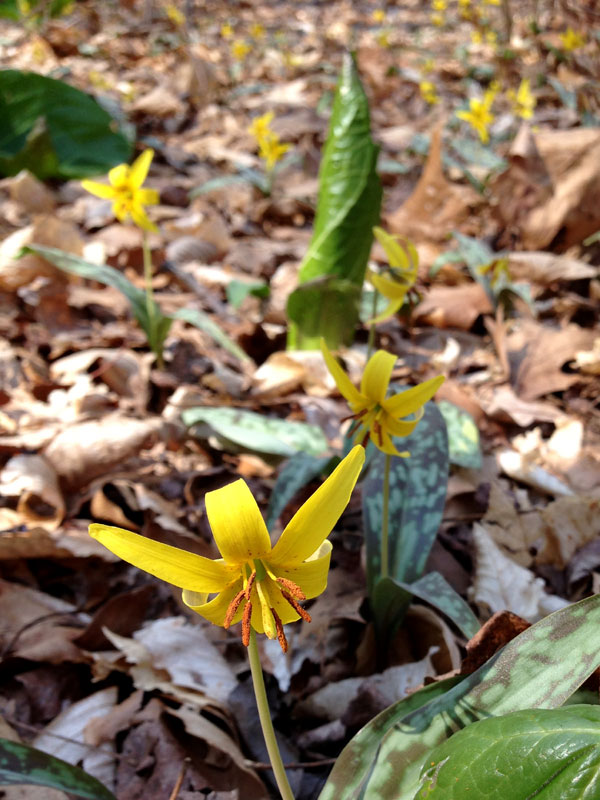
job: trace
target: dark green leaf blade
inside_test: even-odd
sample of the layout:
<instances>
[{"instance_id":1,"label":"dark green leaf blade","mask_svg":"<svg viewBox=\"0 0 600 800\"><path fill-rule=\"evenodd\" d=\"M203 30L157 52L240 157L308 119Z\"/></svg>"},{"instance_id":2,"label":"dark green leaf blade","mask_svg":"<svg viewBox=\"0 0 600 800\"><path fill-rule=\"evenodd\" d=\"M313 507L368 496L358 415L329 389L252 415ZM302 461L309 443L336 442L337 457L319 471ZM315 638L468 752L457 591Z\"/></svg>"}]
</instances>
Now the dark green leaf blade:
<instances>
[{"instance_id":1,"label":"dark green leaf blade","mask_svg":"<svg viewBox=\"0 0 600 800\"><path fill-rule=\"evenodd\" d=\"M482 461L480 447L479 431L472 417L469 413L450 402L442 400L438 402L438 407L445 420L448 431L449 449L449 458L451 463L465 468L480 469Z\"/></svg>"},{"instance_id":2,"label":"dark green leaf blade","mask_svg":"<svg viewBox=\"0 0 600 800\"><path fill-rule=\"evenodd\" d=\"M519 711L502 716L479 721L458 732L428 755L420 785L413 800L426 797L430 800L462 800L466 797L484 797L488 800L527 800L538 796L566 800L600 797L600 706L574 705L559 709L543 709Z\"/></svg>"},{"instance_id":3,"label":"dark green leaf blade","mask_svg":"<svg viewBox=\"0 0 600 800\"><path fill-rule=\"evenodd\" d=\"M336 348L342 343L350 343L358 317L358 301L373 238L372 228L379 220L382 191L376 168L378 149L371 138L368 102L352 56L347 54L344 60L334 102L329 131L319 175L319 196L313 236L299 273L299 285L327 276L348 282L349 288L325 286L329 292L311 294L309 302L299 302L297 294L288 307L288 315L291 321L287 347L305 349L318 348L320 335L324 334L330 347ZM342 307L342 313L336 308L328 309L333 301ZM344 298L347 294L348 300L344 310ZM323 331L319 326L326 323L327 327Z\"/></svg>"},{"instance_id":4,"label":"dark green leaf blade","mask_svg":"<svg viewBox=\"0 0 600 800\"><path fill-rule=\"evenodd\" d=\"M128 161L132 150L132 145L118 128L116 121L90 96L63 82L31 72L16 70L1 70L0 78L0 174L13 175L26 167L40 178L81 178L105 173L113 166Z\"/></svg>"},{"instance_id":5,"label":"dark green leaf blade","mask_svg":"<svg viewBox=\"0 0 600 800\"><path fill-rule=\"evenodd\" d=\"M53 756L26 745L5 739L0 739L0 785L33 784L62 790L90 800L115 800L114 795L95 778L89 775L81 769Z\"/></svg>"}]
</instances>

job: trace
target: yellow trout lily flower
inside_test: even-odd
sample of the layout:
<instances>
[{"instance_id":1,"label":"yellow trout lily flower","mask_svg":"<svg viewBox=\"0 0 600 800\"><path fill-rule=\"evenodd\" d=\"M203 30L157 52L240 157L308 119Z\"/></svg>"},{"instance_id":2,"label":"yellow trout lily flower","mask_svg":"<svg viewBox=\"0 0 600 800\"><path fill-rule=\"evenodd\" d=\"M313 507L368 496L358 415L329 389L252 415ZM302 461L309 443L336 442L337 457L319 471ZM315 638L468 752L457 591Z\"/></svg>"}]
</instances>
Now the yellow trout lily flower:
<instances>
[{"instance_id":1,"label":"yellow trout lily flower","mask_svg":"<svg viewBox=\"0 0 600 800\"><path fill-rule=\"evenodd\" d=\"M368 321L370 325L387 319L395 314L403 305L409 291L416 281L418 268L418 255L415 247L408 239L400 243L397 238L379 227L374 227L373 232L376 238L383 247L389 262L389 274L383 273L376 273L371 270L367 271L367 278L379 293L390 301L389 305L377 316Z\"/></svg>"},{"instance_id":2,"label":"yellow trout lily flower","mask_svg":"<svg viewBox=\"0 0 600 800\"><path fill-rule=\"evenodd\" d=\"M365 459L364 449L358 445L342 461L334 471L296 513L273 546L256 502L246 483L240 479L206 495L206 512L221 558L213 560L147 538L126 530L101 524L90 524L89 534L123 560L183 590L183 602L195 612L217 625L227 628L242 620L242 642L248 647L251 627L272 639L277 638L284 652L288 649L283 626L300 618L310 621L310 616L300 603L325 591L332 547L327 538L348 503Z\"/></svg>"},{"instance_id":3,"label":"yellow trout lily flower","mask_svg":"<svg viewBox=\"0 0 600 800\"><path fill-rule=\"evenodd\" d=\"M494 117L490 110L496 93L492 91L487 91L482 99L478 98L471 98L469 102L469 110L460 111L456 112L456 117L469 123L478 134L482 143L487 143L489 140L489 135L488 128L493 121Z\"/></svg>"},{"instance_id":4,"label":"yellow trout lily flower","mask_svg":"<svg viewBox=\"0 0 600 800\"><path fill-rule=\"evenodd\" d=\"M564 51L571 52L585 45L585 36L569 27L565 33L560 34L559 38L561 42Z\"/></svg>"},{"instance_id":5,"label":"yellow trout lily flower","mask_svg":"<svg viewBox=\"0 0 600 800\"><path fill-rule=\"evenodd\" d=\"M143 206L159 203L159 194L156 190L141 188L147 176L154 153L153 149L147 149L137 158L131 166L124 164L118 165L108 172L109 185L89 180L84 180L80 183L84 189L94 195L103 199L108 199L113 202L112 209L114 215L122 223L130 216L135 225L145 230L156 232L158 228L148 219Z\"/></svg>"},{"instance_id":6,"label":"yellow trout lily flower","mask_svg":"<svg viewBox=\"0 0 600 800\"><path fill-rule=\"evenodd\" d=\"M391 436L407 436L413 431L424 413L423 405L433 397L444 380L444 376L437 376L405 391L386 398L390 379L396 356L382 350L377 350L367 363L361 380L360 389L356 389L346 374L330 352L324 340L321 340L321 349L327 366L340 392L349 404L354 421L350 431L356 441L366 444L369 437L378 449L389 455L408 457L409 452L399 452L391 441ZM401 419L414 413L414 419L410 420Z\"/></svg>"},{"instance_id":7,"label":"yellow trout lily flower","mask_svg":"<svg viewBox=\"0 0 600 800\"><path fill-rule=\"evenodd\" d=\"M534 110L536 106L536 99L532 93L530 87L530 83L529 79L523 79L520 84L517 91L511 90L507 92L508 99L511 100L513 113L517 116L526 120L532 118Z\"/></svg>"}]
</instances>

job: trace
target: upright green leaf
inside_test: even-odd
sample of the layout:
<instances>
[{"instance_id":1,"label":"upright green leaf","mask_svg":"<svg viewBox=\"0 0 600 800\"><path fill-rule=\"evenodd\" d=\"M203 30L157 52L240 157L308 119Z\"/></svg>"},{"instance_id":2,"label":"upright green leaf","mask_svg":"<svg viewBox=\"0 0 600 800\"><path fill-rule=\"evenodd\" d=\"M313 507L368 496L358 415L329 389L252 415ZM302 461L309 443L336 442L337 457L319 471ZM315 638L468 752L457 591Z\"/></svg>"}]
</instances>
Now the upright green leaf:
<instances>
[{"instance_id":1,"label":"upright green leaf","mask_svg":"<svg viewBox=\"0 0 600 800\"><path fill-rule=\"evenodd\" d=\"M369 108L353 57L348 53L344 59L335 97L329 130L319 174L320 186L313 238L299 271L299 288L291 294L288 303L289 328L288 345L290 349L317 349L322 334L329 346L335 348L351 342L358 317L359 299L372 242L372 228L379 220L382 189L376 170L378 148L371 139Z\"/></svg>"},{"instance_id":2,"label":"upright green leaf","mask_svg":"<svg viewBox=\"0 0 600 800\"><path fill-rule=\"evenodd\" d=\"M456 733L429 754L414 800L464 800L467 796L489 800L528 800L537 796L565 800L581 800L600 797L600 706L573 705L559 709L539 709L514 712L503 716L481 720Z\"/></svg>"},{"instance_id":3,"label":"upright green leaf","mask_svg":"<svg viewBox=\"0 0 600 800\"><path fill-rule=\"evenodd\" d=\"M482 464L479 431L471 415L463 409L450 402L442 400L437 403L439 409L446 423L449 443L449 459L452 464L472 469L480 469Z\"/></svg>"},{"instance_id":4,"label":"upright green leaf","mask_svg":"<svg viewBox=\"0 0 600 800\"><path fill-rule=\"evenodd\" d=\"M395 457L391 459L389 509L390 576L400 582L410 583L421 577L442 518L448 479L448 443L445 421L434 402L425 404L425 414L410 436L393 440L400 450L409 450L410 458ZM370 594L380 571L381 555L380 549L383 505L382 495L385 454L376 449L371 458L367 475L363 485L363 514L367 555L367 582Z\"/></svg>"},{"instance_id":5,"label":"upright green leaf","mask_svg":"<svg viewBox=\"0 0 600 800\"><path fill-rule=\"evenodd\" d=\"M332 800L340 797L351 800L412 800L419 785L419 772L432 750L456 731L478 720L531 708L559 708L600 664L600 594L560 610L538 622L514 639L475 672L447 691L408 713L400 703L390 707L361 730L356 738L370 755L370 759L358 758L356 744L352 742L342 751L319 800Z\"/></svg>"},{"instance_id":6,"label":"upright green leaf","mask_svg":"<svg viewBox=\"0 0 600 800\"><path fill-rule=\"evenodd\" d=\"M129 160L132 146L113 118L89 95L63 82L31 72L16 70L0 70L0 174L13 175L26 168L40 179L55 178L80 178L106 173L111 167Z\"/></svg>"},{"instance_id":7,"label":"upright green leaf","mask_svg":"<svg viewBox=\"0 0 600 800\"><path fill-rule=\"evenodd\" d=\"M22 784L43 786L60 790L91 800L115 800L114 795L95 778L89 775L81 769L53 756L24 744L0 738L0 785L15 785Z\"/></svg>"}]
</instances>

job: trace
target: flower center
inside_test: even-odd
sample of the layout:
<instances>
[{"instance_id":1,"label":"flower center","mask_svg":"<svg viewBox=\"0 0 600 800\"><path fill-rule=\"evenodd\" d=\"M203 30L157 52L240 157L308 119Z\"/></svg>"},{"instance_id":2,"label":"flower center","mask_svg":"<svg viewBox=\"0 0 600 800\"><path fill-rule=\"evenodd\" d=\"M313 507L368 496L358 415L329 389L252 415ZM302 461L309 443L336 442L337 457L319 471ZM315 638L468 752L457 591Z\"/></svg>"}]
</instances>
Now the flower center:
<instances>
[{"instance_id":1,"label":"flower center","mask_svg":"<svg viewBox=\"0 0 600 800\"><path fill-rule=\"evenodd\" d=\"M368 441L371 429L371 427L380 444L382 444L382 428L380 418L384 410L379 403L373 402L371 405L354 414L348 416L342 419L341 423L350 419L354 420L348 431L348 436L354 439L355 444L360 444L365 448Z\"/></svg>"},{"instance_id":2,"label":"flower center","mask_svg":"<svg viewBox=\"0 0 600 800\"><path fill-rule=\"evenodd\" d=\"M283 652L287 652L288 646L281 619L273 605L274 592L278 592L302 619L311 623L311 618L307 611L299 604L307 597L297 584L286 578L276 576L261 559L254 559L251 563L247 563L242 567L243 581L242 587L230 602L226 612L223 627L229 628L243 603L242 626L242 642L247 647L249 643L253 604L259 604L264 631L268 638L277 638Z\"/></svg>"}]
</instances>

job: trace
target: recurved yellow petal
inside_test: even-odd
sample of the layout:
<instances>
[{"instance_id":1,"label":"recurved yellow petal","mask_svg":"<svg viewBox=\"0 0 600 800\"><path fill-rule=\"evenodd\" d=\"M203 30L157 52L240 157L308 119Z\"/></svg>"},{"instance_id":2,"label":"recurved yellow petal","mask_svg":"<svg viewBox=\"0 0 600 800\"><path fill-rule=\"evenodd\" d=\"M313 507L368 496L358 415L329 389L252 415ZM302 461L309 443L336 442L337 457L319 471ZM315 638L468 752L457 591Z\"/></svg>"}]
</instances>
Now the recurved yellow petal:
<instances>
[{"instance_id":1,"label":"recurved yellow petal","mask_svg":"<svg viewBox=\"0 0 600 800\"><path fill-rule=\"evenodd\" d=\"M82 188L94 195L103 199L113 199L115 195L115 189L110 185L104 184L90 180L85 180L81 181Z\"/></svg>"},{"instance_id":2,"label":"recurved yellow petal","mask_svg":"<svg viewBox=\"0 0 600 800\"><path fill-rule=\"evenodd\" d=\"M360 446L355 446L326 480L295 514L282 533L269 558L269 563L282 566L287 569L291 566L296 566L313 555L328 536L348 503L352 492L364 463L365 456L364 449Z\"/></svg>"},{"instance_id":3,"label":"recurved yellow petal","mask_svg":"<svg viewBox=\"0 0 600 800\"><path fill-rule=\"evenodd\" d=\"M217 597L207 602L208 598L208 594L184 590L182 594L183 601L189 608L214 624L222 626L229 606L232 600L242 587L242 579L240 578L220 592ZM235 624L241 619L243 611L241 606L235 616L231 624Z\"/></svg>"},{"instance_id":4,"label":"recurved yellow petal","mask_svg":"<svg viewBox=\"0 0 600 800\"><path fill-rule=\"evenodd\" d=\"M326 589L327 579L330 561L332 546L329 540L325 540L314 554L304 562L288 568L278 567L277 576L290 580L302 589L308 600L318 596Z\"/></svg>"},{"instance_id":5,"label":"recurved yellow petal","mask_svg":"<svg viewBox=\"0 0 600 800\"><path fill-rule=\"evenodd\" d=\"M365 368L361 381L361 393L367 397L372 401L382 404L386 396L393 367L397 359L395 355L389 353L383 350L378 350L369 360Z\"/></svg>"},{"instance_id":6,"label":"recurved yellow petal","mask_svg":"<svg viewBox=\"0 0 600 800\"><path fill-rule=\"evenodd\" d=\"M410 265L407 253L394 236L390 234L382 228L377 226L372 229L375 236L384 249L390 266L403 269L408 269Z\"/></svg>"},{"instance_id":7,"label":"recurved yellow petal","mask_svg":"<svg viewBox=\"0 0 600 800\"><path fill-rule=\"evenodd\" d=\"M254 498L246 483L241 479L206 494L206 510L211 529L219 550L227 564L242 564L250 560L267 556L271 548L270 538L260 511Z\"/></svg>"},{"instance_id":8,"label":"recurved yellow petal","mask_svg":"<svg viewBox=\"0 0 600 800\"><path fill-rule=\"evenodd\" d=\"M354 386L340 365L331 353L323 339L321 339L321 349L327 366L340 392L350 405L354 407L359 407L364 405L365 398Z\"/></svg>"},{"instance_id":9,"label":"recurved yellow petal","mask_svg":"<svg viewBox=\"0 0 600 800\"><path fill-rule=\"evenodd\" d=\"M411 420L403 420L393 419L388 414L385 423L383 427L390 435L404 437L410 435L413 431L424 414L422 406L415 414L415 418Z\"/></svg>"},{"instance_id":10,"label":"recurved yellow petal","mask_svg":"<svg viewBox=\"0 0 600 800\"><path fill-rule=\"evenodd\" d=\"M368 320L366 324L375 324L389 318L397 313L404 304L405 293L400 299L391 300L387 307L378 315L372 319Z\"/></svg>"},{"instance_id":11,"label":"recurved yellow petal","mask_svg":"<svg viewBox=\"0 0 600 800\"><path fill-rule=\"evenodd\" d=\"M382 430L381 435L381 439L371 431L370 437L374 444L383 452L389 455L400 457L409 457L410 453L407 451L398 451L391 439L388 433Z\"/></svg>"},{"instance_id":12,"label":"recurved yellow petal","mask_svg":"<svg viewBox=\"0 0 600 800\"><path fill-rule=\"evenodd\" d=\"M444 376L436 376L414 387L385 400L382 404L386 412L394 417L403 417L415 412L429 400L433 397L441 385L444 381Z\"/></svg>"},{"instance_id":13,"label":"recurved yellow petal","mask_svg":"<svg viewBox=\"0 0 600 800\"><path fill-rule=\"evenodd\" d=\"M197 592L219 592L235 577L237 571L220 561L215 561L147 538L126 530L101 524L92 524L89 529L90 535L96 539L121 559L165 581L181 588Z\"/></svg>"},{"instance_id":14,"label":"recurved yellow petal","mask_svg":"<svg viewBox=\"0 0 600 800\"><path fill-rule=\"evenodd\" d=\"M144 151L132 164L129 171L129 180L132 187L139 190L146 178L155 152L149 148Z\"/></svg>"},{"instance_id":15,"label":"recurved yellow petal","mask_svg":"<svg viewBox=\"0 0 600 800\"><path fill-rule=\"evenodd\" d=\"M158 204L160 198L158 190L141 188L136 193L136 197L137 201L143 205L151 205Z\"/></svg>"}]
</instances>

